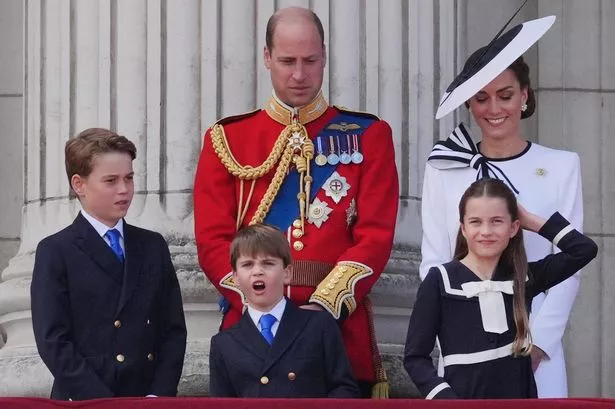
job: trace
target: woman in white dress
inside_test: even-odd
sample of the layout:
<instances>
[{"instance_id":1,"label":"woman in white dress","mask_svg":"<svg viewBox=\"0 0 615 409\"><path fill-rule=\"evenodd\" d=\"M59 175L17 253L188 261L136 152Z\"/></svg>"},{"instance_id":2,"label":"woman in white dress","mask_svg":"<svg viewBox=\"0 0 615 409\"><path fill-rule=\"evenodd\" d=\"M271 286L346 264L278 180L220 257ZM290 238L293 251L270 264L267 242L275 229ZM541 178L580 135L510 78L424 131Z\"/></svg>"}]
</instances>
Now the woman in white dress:
<instances>
[{"instance_id":1,"label":"woman in white dress","mask_svg":"<svg viewBox=\"0 0 615 409\"><path fill-rule=\"evenodd\" d=\"M458 206L462 194L471 183L482 177L495 177L507 183L516 194L518 200L528 211L546 218L558 211L578 230L582 232L583 210L579 156L575 153L548 148L529 141L520 132L520 121L534 113L536 103L529 76L529 68L520 55L536 41L552 24L554 17L545 29L522 47L513 47L530 22L519 25L470 56L462 72L443 97L443 103L456 108L455 102L447 101L456 87L466 86L486 71L492 70L492 75L470 94L465 104L481 131L480 142L476 145L463 124L457 127L446 141L436 144L425 167L422 201L422 258L420 273L422 280L431 268L452 259L459 225ZM532 305L530 321L533 342L532 361L539 397L567 397L567 381L562 341L569 315L579 288L579 273L534 298ZM551 243L535 233L524 231L524 239L528 261L535 261L557 251ZM507 52L511 63L493 74L494 65L501 65Z\"/></svg>"}]
</instances>

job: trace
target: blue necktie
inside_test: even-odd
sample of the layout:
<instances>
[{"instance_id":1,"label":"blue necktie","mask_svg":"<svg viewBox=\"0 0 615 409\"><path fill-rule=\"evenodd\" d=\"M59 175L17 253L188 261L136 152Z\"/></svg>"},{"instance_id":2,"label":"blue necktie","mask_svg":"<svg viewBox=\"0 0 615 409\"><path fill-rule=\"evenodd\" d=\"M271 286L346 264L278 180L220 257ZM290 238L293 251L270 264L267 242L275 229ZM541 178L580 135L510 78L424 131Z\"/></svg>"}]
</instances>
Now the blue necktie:
<instances>
[{"instance_id":1,"label":"blue necktie","mask_svg":"<svg viewBox=\"0 0 615 409\"><path fill-rule=\"evenodd\" d=\"M269 345L272 345L274 338L274 336L271 330L273 324L277 321L276 317L270 314L265 314L260 318L261 333Z\"/></svg>"},{"instance_id":2,"label":"blue necktie","mask_svg":"<svg viewBox=\"0 0 615 409\"><path fill-rule=\"evenodd\" d=\"M110 229L105 233L105 237L109 240L111 249L114 253L120 262L124 263L124 253L121 247L120 242L120 236L121 238L120 232L116 229Z\"/></svg>"}]
</instances>

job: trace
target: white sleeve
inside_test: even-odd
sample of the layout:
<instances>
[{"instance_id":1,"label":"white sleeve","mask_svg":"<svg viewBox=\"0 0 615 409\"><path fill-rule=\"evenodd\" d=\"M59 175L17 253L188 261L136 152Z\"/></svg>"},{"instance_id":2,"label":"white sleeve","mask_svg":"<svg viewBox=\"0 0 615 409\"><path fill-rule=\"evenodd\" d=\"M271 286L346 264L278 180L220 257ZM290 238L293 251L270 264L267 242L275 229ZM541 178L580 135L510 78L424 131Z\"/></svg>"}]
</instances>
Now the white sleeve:
<instances>
[{"instance_id":1,"label":"white sleeve","mask_svg":"<svg viewBox=\"0 0 615 409\"><path fill-rule=\"evenodd\" d=\"M580 273L578 272L566 280L548 290L541 308L533 318L531 330L534 344L544 351L550 358L561 344L569 316L579 289L580 281ZM560 208L558 210L578 231L583 232L583 210L582 187L579 156L573 152L573 159L570 163L569 168L564 170L559 188L559 195L558 200ZM559 252L558 248L554 247L554 252Z\"/></svg>"},{"instance_id":2,"label":"white sleeve","mask_svg":"<svg viewBox=\"0 0 615 409\"><path fill-rule=\"evenodd\" d=\"M431 267L445 263L449 261L453 258L449 241L448 227L447 223L446 194L441 177L441 172L427 163L425 167L422 195L421 211L422 223L422 238L421 251L422 257L419 271L421 280L425 278Z\"/></svg>"}]
</instances>

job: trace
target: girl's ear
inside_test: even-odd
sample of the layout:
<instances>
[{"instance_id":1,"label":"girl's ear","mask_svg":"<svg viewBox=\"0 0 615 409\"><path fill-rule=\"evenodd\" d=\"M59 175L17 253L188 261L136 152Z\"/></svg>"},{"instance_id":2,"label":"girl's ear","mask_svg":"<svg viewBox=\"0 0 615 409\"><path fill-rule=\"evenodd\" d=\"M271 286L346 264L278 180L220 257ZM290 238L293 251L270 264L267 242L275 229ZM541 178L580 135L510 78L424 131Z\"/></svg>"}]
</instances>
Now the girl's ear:
<instances>
[{"instance_id":1,"label":"girl's ear","mask_svg":"<svg viewBox=\"0 0 615 409\"><path fill-rule=\"evenodd\" d=\"M517 219L512 222L511 227L510 234L510 238L514 237L517 233L519 231L520 225L520 220Z\"/></svg>"},{"instance_id":2,"label":"girl's ear","mask_svg":"<svg viewBox=\"0 0 615 409\"><path fill-rule=\"evenodd\" d=\"M463 237L467 240L467 237L464 224L462 223L460 223L460 230Z\"/></svg>"}]
</instances>

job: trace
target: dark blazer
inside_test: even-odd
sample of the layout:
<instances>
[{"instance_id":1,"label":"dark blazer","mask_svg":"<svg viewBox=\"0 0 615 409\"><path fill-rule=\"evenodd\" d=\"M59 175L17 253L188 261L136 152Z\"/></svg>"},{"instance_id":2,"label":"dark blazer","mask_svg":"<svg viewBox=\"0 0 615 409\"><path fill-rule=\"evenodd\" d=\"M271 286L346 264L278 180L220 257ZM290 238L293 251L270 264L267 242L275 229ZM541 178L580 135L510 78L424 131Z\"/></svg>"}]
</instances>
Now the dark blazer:
<instances>
[{"instance_id":1,"label":"dark blazer","mask_svg":"<svg viewBox=\"0 0 615 409\"><path fill-rule=\"evenodd\" d=\"M210 352L210 396L221 397L324 398L356 398L359 394L358 388L354 380L338 326L329 313L300 309L288 300L273 343L269 346L246 311L238 324L212 337Z\"/></svg>"},{"instance_id":2,"label":"dark blazer","mask_svg":"<svg viewBox=\"0 0 615 409\"><path fill-rule=\"evenodd\" d=\"M54 377L51 398L76 400L116 396L175 395L182 369L186 344L186 329L180 290L167 244L160 234L124 223L125 262L121 264L107 244L90 223L79 213L72 225L42 240L37 247L31 289L31 304L34 333L39 354Z\"/></svg>"}]
</instances>

